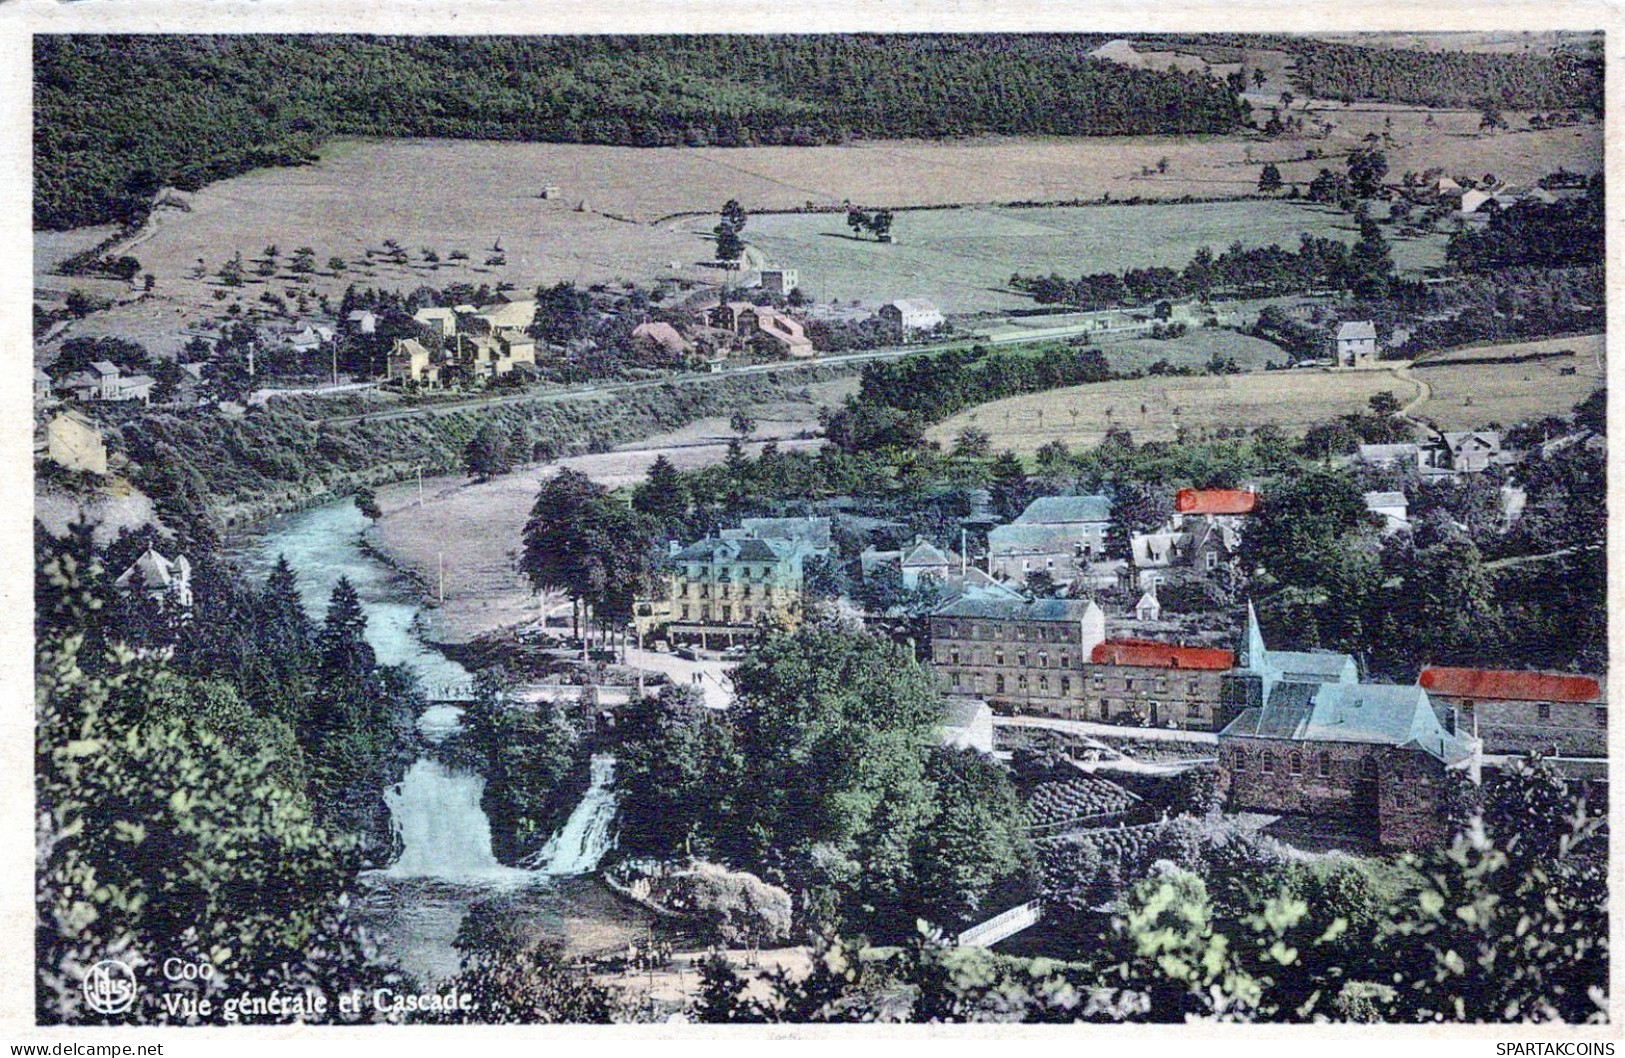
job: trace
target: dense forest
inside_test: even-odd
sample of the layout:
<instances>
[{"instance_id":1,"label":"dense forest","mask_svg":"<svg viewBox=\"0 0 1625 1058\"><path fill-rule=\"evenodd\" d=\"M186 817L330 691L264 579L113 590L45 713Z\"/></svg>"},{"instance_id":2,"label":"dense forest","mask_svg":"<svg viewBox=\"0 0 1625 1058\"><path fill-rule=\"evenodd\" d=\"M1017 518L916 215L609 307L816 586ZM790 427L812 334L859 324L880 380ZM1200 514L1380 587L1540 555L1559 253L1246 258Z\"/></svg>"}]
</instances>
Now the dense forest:
<instances>
[{"instance_id":1,"label":"dense forest","mask_svg":"<svg viewBox=\"0 0 1625 1058\"><path fill-rule=\"evenodd\" d=\"M1603 62L1600 50L1591 55L1562 51L1555 54L1500 54L1372 48L1309 40L1292 40L1289 49L1298 57L1293 81L1309 96L1349 101L1365 100L1447 107L1478 106L1487 101L1510 109L1583 109L1602 112Z\"/></svg>"},{"instance_id":2,"label":"dense forest","mask_svg":"<svg viewBox=\"0 0 1625 1058\"><path fill-rule=\"evenodd\" d=\"M914 35L470 38L319 36L41 36L35 38L35 225L55 229L138 216L162 185L193 189L258 166L307 162L326 136L444 137L653 146L835 143L851 139L1007 134L1097 135L1229 132L1245 121L1246 109L1230 87L1206 75L1129 69L1087 57L1094 38L1054 35Z\"/></svg>"}]
</instances>

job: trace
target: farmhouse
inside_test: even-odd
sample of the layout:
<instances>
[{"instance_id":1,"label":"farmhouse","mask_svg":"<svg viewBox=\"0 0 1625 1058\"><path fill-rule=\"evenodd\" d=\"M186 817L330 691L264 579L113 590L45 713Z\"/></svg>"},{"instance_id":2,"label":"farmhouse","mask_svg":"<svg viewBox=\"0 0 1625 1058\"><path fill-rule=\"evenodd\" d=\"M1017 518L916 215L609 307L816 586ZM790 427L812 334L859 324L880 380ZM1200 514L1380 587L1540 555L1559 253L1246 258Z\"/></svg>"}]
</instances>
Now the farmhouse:
<instances>
[{"instance_id":1,"label":"farmhouse","mask_svg":"<svg viewBox=\"0 0 1625 1058\"><path fill-rule=\"evenodd\" d=\"M883 305L876 314L888 327L892 338L899 343L905 343L922 334L929 334L944 324L945 318L931 301L923 299L899 299Z\"/></svg>"},{"instance_id":2,"label":"farmhouse","mask_svg":"<svg viewBox=\"0 0 1625 1058\"><path fill-rule=\"evenodd\" d=\"M1388 535L1401 530L1409 528L1407 498L1403 492L1395 491L1370 491L1363 494L1364 504L1368 513L1383 520L1383 534Z\"/></svg>"},{"instance_id":3,"label":"farmhouse","mask_svg":"<svg viewBox=\"0 0 1625 1058\"><path fill-rule=\"evenodd\" d=\"M1552 755L1598 757L1607 755L1607 709L1601 680L1592 676L1525 671L1491 670L1433 666L1422 670L1417 685L1426 690L1440 719L1452 732L1481 739L1485 753L1525 754L1538 752Z\"/></svg>"},{"instance_id":4,"label":"farmhouse","mask_svg":"<svg viewBox=\"0 0 1625 1058\"><path fill-rule=\"evenodd\" d=\"M1440 467L1446 466L1457 474L1481 472L1506 461L1502 451L1500 435L1497 431L1480 431L1446 432L1441 435L1443 448L1436 462Z\"/></svg>"},{"instance_id":5,"label":"farmhouse","mask_svg":"<svg viewBox=\"0 0 1625 1058\"><path fill-rule=\"evenodd\" d=\"M797 288L799 282L797 269L764 269L760 271L761 286L764 291L775 296L787 296Z\"/></svg>"},{"instance_id":6,"label":"farmhouse","mask_svg":"<svg viewBox=\"0 0 1625 1058\"><path fill-rule=\"evenodd\" d=\"M386 379L393 382L412 382L420 384L437 385L440 381L441 370L440 357L414 339L397 339L386 361Z\"/></svg>"},{"instance_id":7,"label":"farmhouse","mask_svg":"<svg viewBox=\"0 0 1625 1058\"><path fill-rule=\"evenodd\" d=\"M104 476L108 473L108 455L100 428L77 411L67 411L54 416L46 426L47 457L66 469Z\"/></svg>"},{"instance_id":8,"label":"farmhouse","mask_svg":"<svg viewBox=\"0 0 1625 1058\"><path fill-rule=\"evenodd\" d=\"M1102 495L1049 497L1034 500L1011 524L995 527L988 534L988 571L998 579L1024 581L1030 573L1041 571L1049 574L1058 583L1068 583L1085 573L1090 563L1104 556L1106 531L1110 522L1112 505L1110 498Z\"/></svg>"},{"instance_id":9,"label":"farmhouse","mask_svg":"<svg viewBox=\"0 0 1625 1058\"><path fill-rule=\"evenodd\" d=\"M1377 338L1374 325L1370 321L1344 322L1338 330L1335 341L1337 366L1341 368L1355 368L1372 366L1379 362L1376 344Z\"/></svg>"},{"instance_id":10,"label":"farmhouse","mask_svg":"<svg viewBox=\"0 0 1625 1058\"><path fill-rule=\"evenodd\" d=\"M1364 827L1383 847L1424 849L1449 839L1444 800L1449 770L1471 768L1477 761L1475 749L1444 728L1423 688L1359 683L1352 657L1272 651L1265 647L1251 605L1240 666L1224 678L1223 708L1237 710L1235 717L1219 733L1219 759L1233 809L1338 817Z\"/></svg>"},{"instance_id":11,"label":"farmhouse","mask_svg":"<svg viewBox=\"0 0 1625 1058\"><path fill-rule=\"evenodd\" d=\"M145 374L124 375L119 367L108 361L99 361L92 364L89 370L77 373L64 380L61 387L81 401L121 402L135 400L149 404L155 380Z\"/></svg>"},{"instance_id":12,"label":"farmhouse","mask_svg":"<svg viewBox=\"0 0 1625 1058\"><path fill-rule=\"evenodd\" d=\"M441 338L449 338L455 335L457 328L456 311L451 308L436 306L426 306L416 311L412 318L418 323L431 331Z\"/></svg>"},{"instance_id":13,"label":"farmhouse","mask_svg":"<svg viewBox=\"0 0 1625 1058\"><path fill-rule=\"evenodd\" d=\"M776 353L795 358L812 357L815 351L800 322L787 314L768 306L758 306L749 302L735 301L721 304L709 314L712 325L731 332L746 342L761 341L769 345Z\"/></svg>"},{"instance_id":14,"label":"farmhouse","mask_svg":"<svg viewBox=\"0 0 1625 1058\"><path fill-rule=\"evenodd\" d=\"M140 591L166 605L172 601L181 608L190 609L192 605L191 568L189 561L184 555L178 555L173 562L150 547L116 579L115 588L122 591Z\"/></svg>"},{"instance_id":15,"label":"farmhouse","mask_svg":"<svg viewBox=\"0 0 1625 1058\"><path fill-rule=\"evenodd\" d=\"M346 318L346 323L353 332L362 335L370 335L376 332L378 318L374 312L367 310L356 310L349 313Z\"/></svg>"},{"instance_id":16,"label":"farmhouse","mask_svg":"<svg viewBox=\"0 0 1625 1058\"><path fill-rule=\"evenodd\" d=\"M973 593L939 607L930 617L932 664L942 673L952 693L983 697L995 710L1059 716L1078 716L1088 653L1105 638L1105 613L1092 601L1061 599L1004 599Z\"/></svg>"}]
</instances>

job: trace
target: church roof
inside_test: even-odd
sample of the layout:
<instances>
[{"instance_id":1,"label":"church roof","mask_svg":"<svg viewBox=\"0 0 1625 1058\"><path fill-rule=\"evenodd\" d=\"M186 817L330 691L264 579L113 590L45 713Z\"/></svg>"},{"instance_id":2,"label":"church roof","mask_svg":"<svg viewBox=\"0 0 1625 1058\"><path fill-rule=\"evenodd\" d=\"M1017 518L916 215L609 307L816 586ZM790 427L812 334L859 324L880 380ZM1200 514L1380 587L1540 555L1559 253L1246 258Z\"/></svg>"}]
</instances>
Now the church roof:
<instances>
[{"instance_id":1,"label":"church roof","mask_svg":"<svg viewBox=\"0 0 1625 1058\"><path fill-rule=\"evenodd\" d=\"M1274 687L1265 705L1246 709L1219 733L1221 738L1255 738L1315 742L1343 742L1418 748L1450 765L1469 755L1466 746L1442 727L1422 688L1413 686L1329 683L1283 683Z\"/></svg>"}]
</instances>

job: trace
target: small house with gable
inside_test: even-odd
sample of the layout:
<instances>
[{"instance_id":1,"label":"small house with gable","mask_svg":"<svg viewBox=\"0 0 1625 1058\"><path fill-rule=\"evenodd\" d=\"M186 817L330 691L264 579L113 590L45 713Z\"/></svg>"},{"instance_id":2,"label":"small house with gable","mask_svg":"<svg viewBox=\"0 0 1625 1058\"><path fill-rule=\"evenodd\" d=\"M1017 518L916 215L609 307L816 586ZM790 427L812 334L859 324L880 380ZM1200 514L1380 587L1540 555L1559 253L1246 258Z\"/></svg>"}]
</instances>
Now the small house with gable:
<instances>
[{"instance_id":1,"label":"small house with gable","mask_svg":"<svg viewBox=\"0 0 1625 1058\"><path fill-rule=\"evenodd\" d=\"M1340 326L1335 339L1337 366L1341 368L1358 368L1374 366L1378 363L1377 337L1374 324L1369 321L1350 321Z\"/></svg>"}]
</instances>

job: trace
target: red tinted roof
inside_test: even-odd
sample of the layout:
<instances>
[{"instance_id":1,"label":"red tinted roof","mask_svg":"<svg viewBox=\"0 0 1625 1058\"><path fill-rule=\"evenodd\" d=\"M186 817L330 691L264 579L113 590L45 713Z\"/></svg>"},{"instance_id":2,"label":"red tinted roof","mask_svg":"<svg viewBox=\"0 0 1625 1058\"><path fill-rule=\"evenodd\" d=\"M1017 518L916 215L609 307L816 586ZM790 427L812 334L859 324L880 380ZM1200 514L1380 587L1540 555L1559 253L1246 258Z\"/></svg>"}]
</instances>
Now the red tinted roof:
<instances>
[{"instance_id":1,"label":"red tinted roof","mask_svg":"<svg viewBox=\"0 0 1625 1058\"><path fill-rule=\"evenodd\" d=\"M1251 491L1228 489L1199 490L1195 489L1180 489L1176 496L1175 510L1181 513L1210 514L1243 514L1250 513L1256 508L1257 494Z\"/></svg>"},{"instance_id":2,"label":"red tinted roof","mask_svg":"<svg viewBox=\"0 0 1625 1058\"><path fill-rule=\"evenodd\" d=\"M1601 688L1596 678L1525 671L1487 670L1447 667L1430 667L1423 670L1419 679L1420 686L1436 694L1475 699L1563 702L1592 702L1601 699Z\"/></svg>"},{"instance_id":3,"label":"red tinted roof","mask_svg":"<svg viewBox=\"0 0 1625 1058\"><path fill-rule=\"evenodd\" d=\"M1091 655L1091 663L1131 666L1224 671L1234 667L1234 653L1228 649L1184 646L1139 639L1108 639L1095 646Z\"/></svg>"}]
</instances>

